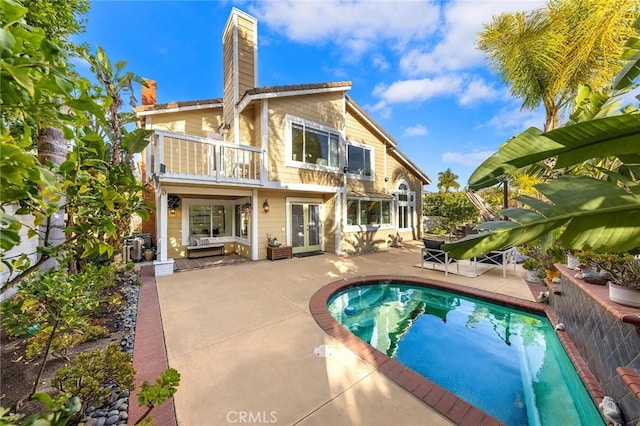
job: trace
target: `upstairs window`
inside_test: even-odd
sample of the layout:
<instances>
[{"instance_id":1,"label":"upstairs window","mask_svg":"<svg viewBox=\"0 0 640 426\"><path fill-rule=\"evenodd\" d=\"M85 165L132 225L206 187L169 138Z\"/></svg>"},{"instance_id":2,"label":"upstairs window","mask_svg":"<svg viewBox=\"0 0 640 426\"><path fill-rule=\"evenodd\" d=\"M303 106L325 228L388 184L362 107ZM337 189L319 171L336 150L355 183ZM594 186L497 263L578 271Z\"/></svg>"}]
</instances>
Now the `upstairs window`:
<instances>
[{"instance_id":1,"label":"upstairs window","mask_svg":"<svg viewBox=\"0 0 640 426\"><path fill-rule=\"evenodd\" d=\"M337 132L327 131L320 126L316 127L301 120L291 123L291 160L297 162L335 168L339 167L339 142L340 138Z\"/></svg>"},{"instance_id":2,"label":"upstairs window","mask_svg":"<svg viewBox=\"0 0 640 426\"><path fill-rule=\"evenodd\" d=\"M368 177L372 177L372 148L351 143L347 146L347 155L348 173L350 174Z\"/></svg>"}]
</instances>

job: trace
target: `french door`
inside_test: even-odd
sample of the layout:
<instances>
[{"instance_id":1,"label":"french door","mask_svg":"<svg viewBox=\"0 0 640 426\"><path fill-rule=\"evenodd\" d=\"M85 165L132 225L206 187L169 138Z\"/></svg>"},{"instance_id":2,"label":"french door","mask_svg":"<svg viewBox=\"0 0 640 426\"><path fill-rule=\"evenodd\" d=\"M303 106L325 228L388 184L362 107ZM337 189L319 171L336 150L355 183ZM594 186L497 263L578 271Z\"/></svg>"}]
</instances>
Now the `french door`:
<instances>
[{"instance_id":1,"label":"french door","mask_svg":"<svg viewBox=\"0 0 640 426\"><path fill-rule=\"evenodd\" d=\"M299 203L294 202L290 203L291 233L290 238L293 249L293 253L300 253L321 250L320 212L320 205L315 203Z\"/></svg>"}]
</instances>

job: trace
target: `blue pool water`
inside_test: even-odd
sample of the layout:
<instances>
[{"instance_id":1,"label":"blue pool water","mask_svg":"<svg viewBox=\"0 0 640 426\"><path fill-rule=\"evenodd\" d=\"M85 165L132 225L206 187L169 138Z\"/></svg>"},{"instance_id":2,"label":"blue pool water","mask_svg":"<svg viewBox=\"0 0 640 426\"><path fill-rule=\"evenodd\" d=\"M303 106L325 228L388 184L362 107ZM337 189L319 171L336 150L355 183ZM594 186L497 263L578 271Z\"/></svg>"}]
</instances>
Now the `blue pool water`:
<instances>
[{"instance_id":1,"label":"blue pool water","mask_svg":"<svg viewBox=\"0 0 640 426\"><path fill-rule=\"evenodd\" d=\"M358 337L410 368L508 425L605 425L599 413L555 333L551 323L544 317L496 304L436 289L398 283L382 283L348 288L335 295L329 302L328 309L334 318Z\"/></svg>"}]
</instances>

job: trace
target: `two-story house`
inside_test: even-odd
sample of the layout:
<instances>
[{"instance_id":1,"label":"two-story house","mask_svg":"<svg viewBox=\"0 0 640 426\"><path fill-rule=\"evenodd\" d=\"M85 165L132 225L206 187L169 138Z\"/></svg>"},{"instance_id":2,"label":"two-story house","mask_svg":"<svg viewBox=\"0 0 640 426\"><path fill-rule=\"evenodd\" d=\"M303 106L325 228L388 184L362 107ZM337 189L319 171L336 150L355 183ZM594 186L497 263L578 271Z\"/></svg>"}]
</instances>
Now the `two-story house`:
<instances>
[{"instance_id":1,"label":"two-story house","mask_svg":"<svg viewBox=\"0 0 640 426\"><path fill-rule=\"evenodd\" d=\"M156 82L143 89L142 105L135 110L143 126L155 130L144 156L146 179L154 179L157 209L151 223L157 247L156 275L173 273L173 259L187 257L188 249L199 244L223 246L222 253L237 253L253 260L266 259L268 234L298 253L317 251L348 253L387 249L391 243L390 235L412 240L420 237L422 187L430 182L429 178L399 150L397 142L347 95L352 85L347 81L267 87L257 87L257 20L234 7L222 34L224 90L223 98L156 104Z\"/></svg>"}]
</instances>

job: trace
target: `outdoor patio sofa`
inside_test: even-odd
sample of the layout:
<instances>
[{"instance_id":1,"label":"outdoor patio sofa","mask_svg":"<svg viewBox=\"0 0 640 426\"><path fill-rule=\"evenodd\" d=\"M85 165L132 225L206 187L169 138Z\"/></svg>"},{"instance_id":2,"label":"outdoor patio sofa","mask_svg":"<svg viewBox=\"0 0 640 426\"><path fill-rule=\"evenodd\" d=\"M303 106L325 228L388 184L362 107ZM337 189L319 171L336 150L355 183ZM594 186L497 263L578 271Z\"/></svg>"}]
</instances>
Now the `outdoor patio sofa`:
<instances>
[{"instance_id":1,"label":"outdoor patio sofa","mask_svg":"<svg viewBox=\"0 0 640 426\"><path fill-rule=\"evenodd\" d=\"M187 246L187 258L190 259L198 257L210 256L207 252L216 251L221 255L225 255L225 248L224 244L219 242L217 238L201 237L191 237L190 241L191 245ZM199 253L201 256L194 256L195 253Z\"/></svg>"},{"instance_id":2,"label":"outdoor patio sofa","mask_svg":"<svg viewBox=\"0 0 640 426\"><path fill-rule=\"evenodd\" d=\"M446 241L423 239L424 246L421 251L421 268L424 268L425 263L432 263L432 269L435 269L435 265L439 264L444 266L445 276L448 276L448 266L454 263L456 264L456 273L459 273L459 265L456 259L450 257L447 252L443 251L441 247ZM470 261L473 266L475 275L477 275L478 264L482 264L498 266L502 269L503 278L506 278L506 269L511 265L516 269L516 247L510 247L504 249L492 251L480 256L473 257Z\"/></svg>"},{"instance_id":3,"label":"outdoor patio sofa","mask_svg":"<svg viewBox=\"0 0 640 426\"><path fill-rule=\"evenodd\" d=\"M516 270L516 248L513 247L492 251L486 254L479 256L473 258L474 270L477 274L477 267L478 263L498 266L502 268L503 278L506 278L506 270L509 265L513 265L514 270Z\"/></svg>"},{"instance_id":4,"label":"outdoor patio sofa","mask_svg":"<svg viewBox=\"0 0 640 426\"><path fill-rule=\"evenodd\" d=\"M449 265L455 263L456 265L456 272L459 272L459 266L455 259L449 257L448 253L442 250L441 247L446 241L438 241L426 239L423 239L424 246L421 251L421 268L424 269L425 263L432 263L432 269L435 269L436 264L444 265L445 276L448 276L448 269Z\"/></svg>"}]
</instances>

